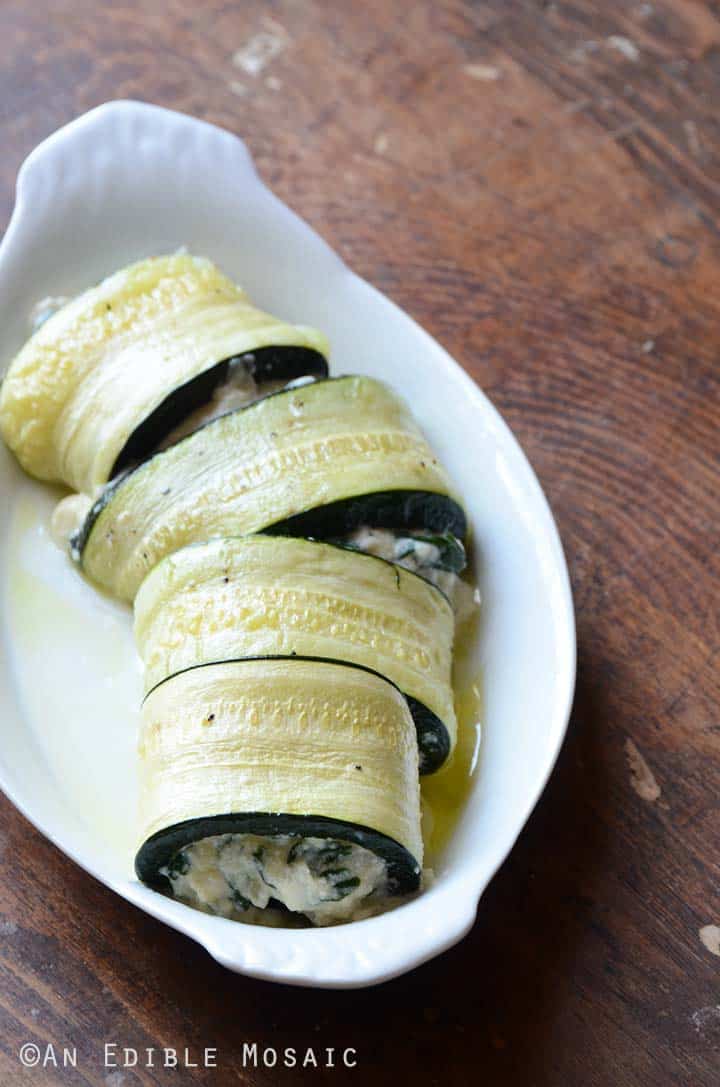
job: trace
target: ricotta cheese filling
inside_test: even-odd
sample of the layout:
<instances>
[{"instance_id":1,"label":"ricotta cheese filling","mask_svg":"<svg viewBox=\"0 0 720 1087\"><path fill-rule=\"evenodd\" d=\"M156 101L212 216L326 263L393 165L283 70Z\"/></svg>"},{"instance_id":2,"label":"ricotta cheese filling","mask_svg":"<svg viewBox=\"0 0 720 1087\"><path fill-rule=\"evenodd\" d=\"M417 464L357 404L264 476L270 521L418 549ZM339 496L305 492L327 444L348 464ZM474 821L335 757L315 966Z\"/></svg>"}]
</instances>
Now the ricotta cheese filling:
<instances>
[{"instance_id":1,"label":"ricotta cheese filling","mask_svg":"<svg viewBox=\"0 0 720 1087\"><path fill-rule=\"evenodd\" d=\"M32 333L37 332L42 325L52 316L72 300L72 296L47 296L38 301L32 308L30 312L29 319L30 328Z\"/></svg>"},{"instance_id":2,"label":"ricotta cheese filling","mask_svg":"<svg viewBox=\"0 0 720 1087\"><path fill-rule=\"evenodd\" d=\"M480 605L480 596L477 588L462 580L459 574L465 565L465 554L463 544L451 534L431 536L423 530L410 530L405 533L363 525L337 542L394 563L419 575L440 589L453 605L458 623L463 621Z\"/></svg>"},{"instance_id":3,"label":"ricotta cheese filling","mask_svg":"<svg viewBox=\"0 0 720 1087\"><path fill-rule=\"evenodd\" d=\"M173 896L186 904L212 914L251 923L263 923L262 911L279 905L319 926L343 923L381 912L393 903L387 892L387 864L366 848L343 840L285 835L262 836L240 833L211 836L196 841L177 853L168 865L159 871L170 880Z\"/></svg>"}]
</instances>

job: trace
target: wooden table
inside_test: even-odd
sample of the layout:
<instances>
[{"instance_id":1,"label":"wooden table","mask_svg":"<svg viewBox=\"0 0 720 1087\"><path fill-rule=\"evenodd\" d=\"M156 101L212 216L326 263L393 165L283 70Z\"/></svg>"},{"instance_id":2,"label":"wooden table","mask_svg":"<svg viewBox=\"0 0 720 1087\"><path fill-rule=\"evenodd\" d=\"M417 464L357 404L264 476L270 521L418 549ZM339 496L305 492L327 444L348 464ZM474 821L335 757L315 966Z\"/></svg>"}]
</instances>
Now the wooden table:
<instances>
[{"instance_id":1,"label":"wooden table","mask_svg":"<svg viewBox=\"0 0 720 1087\"><path fill-rule=\"evenodd\" d=\"M247 140L264 178L350 262L428 328L485 388L526 447L555 510L571 568L578 618L579 677L573 722L556 771L521 840L480 904L476 927L460 946L410 975L369 992L329 993L279 988L228 974L192 943L127 905L70 863L3 800L0 923L0 1083L7 1084L333 1083L583 1087L709 1087L720 1082L720 871L718 853L720 623L718 619L720 214L720 5L699 0L532 2L528 0L226 3L4 0L0 7L1 215L10 217L16 168L35 143L71 117L110 97L137 97L180 109L233 129ZM218 1047L218 1070L104 1070L101 1049L106 1041L132 1046ZM276 1046L357 1048L356 1070L241 1069L243 1041ZM79 1047L78 1069L23 1072L16 1054L26 1040Z\"/></svg>"}]
</instances>

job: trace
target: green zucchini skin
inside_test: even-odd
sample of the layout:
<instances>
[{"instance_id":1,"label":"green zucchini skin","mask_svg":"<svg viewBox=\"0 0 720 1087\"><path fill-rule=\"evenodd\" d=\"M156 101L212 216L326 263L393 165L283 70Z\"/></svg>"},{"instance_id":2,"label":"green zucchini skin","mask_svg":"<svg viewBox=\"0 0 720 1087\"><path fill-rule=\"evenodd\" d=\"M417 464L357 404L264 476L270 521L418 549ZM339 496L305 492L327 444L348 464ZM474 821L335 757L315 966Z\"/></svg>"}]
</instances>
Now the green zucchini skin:
<instances>
[{"instance_id":1,"label":"green zucchini skin","mask_svg":"<svg viewBox=\"0 0 720 1087\"><path fill-rule=\"evenodd\" d=\"M362 525L388 529L403 529L422 528L437 534L449 533L464 541L467 534L467 519L464 511L451 497L434 492L408 491L397 490L380 492L344 499L303 512L263 529L263 534L322 539L341 536Z\"/></svg>"},{"instance_id":2,"label":"green zucchini skin","mask_svg":"<svg viewBox=\"0 0 720 1087\"><path fill-rule=\"evenodd\" d=\"M416 727L420 760L420 776L427 776L437 771L447 760L450 754L451 744L449 733L445 725L437 715L417 699L405 694L404 696Z\"/></svg>"},{"instance_id":3,"label":"green zucchini skin","mask_svg":"<svg viewBox=\"0 0 720 1087\"><path fill-rule=\"evenodd\" d=\"M420 775L425 776L438 770L448 758L451 746L450 737L446 726L440 718L420 701L400 691L406 701L416 727L420 760ZM233 660L279 660L298 661L302 660L336 664L346 668L353 668L375 675L400 690L395 683L379 672L362 664L334 658L302 655L268 655L263 656L235 657L224 660L205 661L180 670L165 677L153 686L144 696L143 703L154 691L180 674L216 664L229 663Z\"/></svg>"},{"instance_id":4,"label":"green zucchini skin","mask_svg":"<svg viewBox=\"0 0 720 1087\"><path fill-rule=\"evenodd\" d=\"M371 493L341 500L303 512L285 520L263 528L262 534L323 540L343 535L364 524L377 528L398 529L424 528L433 533L450 533L462 541L467 536L467 519L462 507L449 496L434 492L410 491L397 490ZM131 473L132 469L118 476L106 487L91 508L78 533L72 537L70 544L71 554L75 561L82 564L82 555L98 518Z\"/></svg>"},{"instance_id":5,"label":"green zucchini skin","mask_svg":"<svg viewBox=\"0 0 720 1087\"><path fill-rule=\"evenodd\" d=\"M215 390L226 381L230 366L236 359L247 360L251 374L258 384L270 380L291 380L305 376L327 378L328 364L324 356L313 348L279 345L261 348L241 356L223 360L174 390L158 406L132 433L115 461L110 478L114 479L132 465L144 461L175 427L194 410L210 400Z\"/></svg>"},{"instance_id":6,"label":"green zucchini skin","mask_svg":"<svg viewBox=\"0 0 720 1087\"><path fill-rule=\"evenodd\" d=\"M138 878L153 889L166 892L171 891L170 881L158 871L167 864L177 852L198 840L216 835L249 833L262 836L279 835L341 839L366 848L386 862L388 871L388 892L394 895L407 894L418 890L420 883L420 867L409 851L389 836L365 826L323 816L274 813L252 812L222 814L186 820L155 833L143 843L136 856L135 869Z\"/></svg>"},{"instance_id":7,"label":"green zucchini skin","mask_svg":"<svg viewBox=\"0 0 720 1087\"><path fill-rule=\"evenodd\" d=\"M78 532L71 536L69 545L71 558L82 567L82 555L97 520L104 509L111 501L128 477L143 465L137 464L127 468L121 473L115 476L104 488L90 509Z\"/></svg>"}]
</instances>

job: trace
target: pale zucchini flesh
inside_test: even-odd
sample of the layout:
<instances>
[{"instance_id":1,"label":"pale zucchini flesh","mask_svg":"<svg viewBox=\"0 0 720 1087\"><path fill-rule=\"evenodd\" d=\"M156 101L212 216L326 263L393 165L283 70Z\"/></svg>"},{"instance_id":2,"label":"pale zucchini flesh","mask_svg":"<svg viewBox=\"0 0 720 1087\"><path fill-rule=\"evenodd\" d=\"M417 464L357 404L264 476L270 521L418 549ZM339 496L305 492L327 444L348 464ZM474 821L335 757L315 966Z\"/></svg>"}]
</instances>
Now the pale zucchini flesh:
<instances>
[{"instance_id":1,"label":"pale zucchini flesh","mask_svg":"<svg viewBox=\"0 0 720 1087\"><path fill-rule=\"evenodd\" d=\"M144 577L161 559L189 543L221 536L251 534L271 527L288 534L338 536L343 520L359 523L368 515L384 518L392 525L409 522L439 532L449 530L462 537L466 522L460 504L452 497L449 480L403 402L385 384L365 377L343 377L285 390L216 419L107 487L95 504L74 544L74 552L88 576L120 599L132 600Z\"/></svg>"},{"instance_id":2,"label":"pale zucchini flesh","mask_svg":"<svg viewBox=\"0 0 720 1087\"><path fill-rule=\"evenodd\" d=\"M0 390L0 431L26 471L41 479L58 482L90 495L110 478L116 464L135 431L158 410L169 395L224 360L263 348L287 346L309 349L316 357L328 355L327 339L314 329L288 324L257 309L242 290L205 259L179 254L143 260L118 272L65 305L44 322L11 363Z\"/></svg>"},{"instance_id":3,"label":"pale zucchini flesh","mask_svg":"<svg viewBox=\"0 0 720 1087\"><path fill-rule=\"evenodd\" d=\"M135 638L143 664L147 691L169 676L194 665L236 658L296 656L338 660L362 665L391 680L406 696L418 730L421 772L433 772L446 760L455 743L456 729L451 678L454 619L452 607L440 591L417 575L377 557L315 541L258 535L253 537L220 539L187 547L164 559L145 579L135 599Z\"/></svg>"}]
</instances>

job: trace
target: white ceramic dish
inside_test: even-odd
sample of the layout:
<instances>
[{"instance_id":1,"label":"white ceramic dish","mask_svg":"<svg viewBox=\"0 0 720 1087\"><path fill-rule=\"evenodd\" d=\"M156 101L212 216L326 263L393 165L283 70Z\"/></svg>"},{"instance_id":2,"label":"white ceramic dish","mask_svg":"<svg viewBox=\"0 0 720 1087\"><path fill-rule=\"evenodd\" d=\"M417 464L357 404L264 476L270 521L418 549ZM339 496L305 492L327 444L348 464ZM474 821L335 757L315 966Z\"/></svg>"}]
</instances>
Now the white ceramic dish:
<instances>
[{"instance_id":1,"label":"white ceramic dish","mask_svg":"<svg viewBox=\"0 0 720 1087\"><path fill-rule=\"evenodd\" d=\"M416 415L464 495L482 561L483 630L469 666L485 677L482 762L463 816L439 864L435 886L412 902L385 916L326 930L274 930L242 925L198 913L143 887L132 875L135 735L140 678L126 609L100 596L83 582L48 538L45 526L55 495L22 474L7 451L0 449L0 490L7 513L0 546L4 642L0 667L0 785L19 809L69 856L125 898L203 944L218 961L235 971L287 983L335 987L363 986L403 973L458 941L473 923L479 897L510 849L543 789L565 733L574 686L575 648L573 613L566 567L553 519L535 476L512 434L480 390L434 341L392 303L350 271L317 235L274 197L258 178L244 144L234 136L197 120L139 102L112 102L92 111L48 138L28 157L18 176L16 209L0 249L0 355L6 364L26 337L28 310L41 296L76 292L134 259L180 247L209 256L247 288L255 302L288 319L322 327L332 339L334 371L378 375L409 397Z\"/></svg>"}]
</instances>

